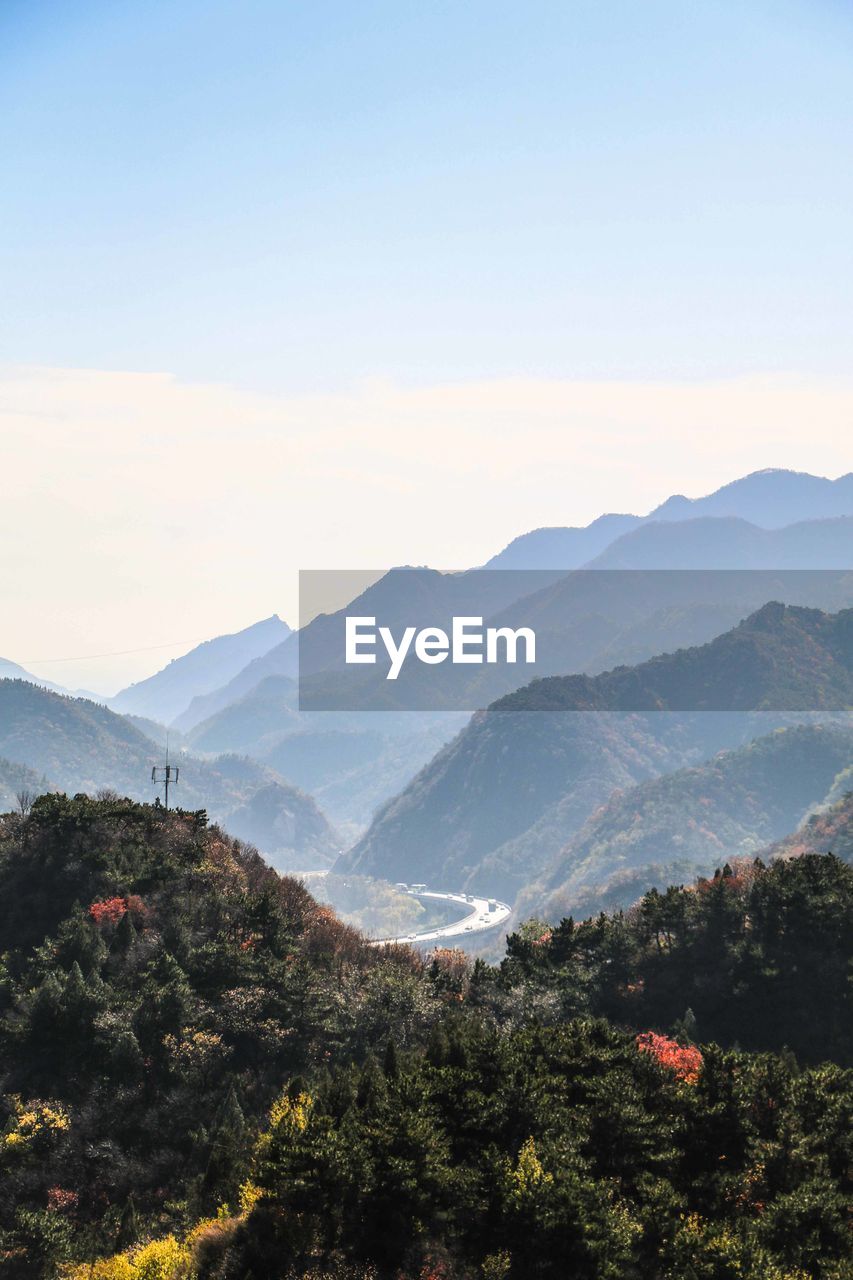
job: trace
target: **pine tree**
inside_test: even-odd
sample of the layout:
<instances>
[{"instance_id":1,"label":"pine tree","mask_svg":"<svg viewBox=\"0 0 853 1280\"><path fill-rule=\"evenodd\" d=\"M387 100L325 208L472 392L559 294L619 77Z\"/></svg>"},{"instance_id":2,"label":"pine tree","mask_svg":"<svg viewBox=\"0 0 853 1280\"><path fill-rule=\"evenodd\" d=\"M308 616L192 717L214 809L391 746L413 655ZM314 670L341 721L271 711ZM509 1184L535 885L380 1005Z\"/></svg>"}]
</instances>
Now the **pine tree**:
<instances>
[{"instance_id":1,"label":"pine tree","mask_svg":"<svg viewBox=\"0 0 853 1280\"><path fill-rule=\"evenodd\" d=\"M137 937L137 931L130 911L125 911L116 930L114 941L114 948L121 953L128 953L132 951L135 945Z\"/></svg>"},{"instance_id":2,"label":"pine tree","mask_svg":"<svg viewBox=\"0 0 853 1280\"><path fill-rule=\"evenodd\" d=\"M207 1199L212 1204L231 1201L245 1168L249 1144L249 1134L244 1113L232 1083L215 1117L210 1137L210 1149L203 1181L203 1190Z\"/></svg>"},{"instance_id":3,"label":"pine tree","mask_svg":"<svg viewBox=\"0 0 853 1280\"><path fill-rule=\"evenodd\" d=\"M121 1214L117 1239L117 1249L122 1250L135 1243L139 1235L139 1225L134 1196L131 1190Z\"/></svg>"},{"instance_id":4,"label":"pine tree","mask_svg":"<svg viewBox=\"0 0 853 1280\"><path fill-rule=\"evenodd\" d=\"M393 1038L389 1039L386 1047L383 1065L383 1071L387 1080L397 1080L399 1073L399 1068L396 1047Z\"/></svg>"}]
</instances>

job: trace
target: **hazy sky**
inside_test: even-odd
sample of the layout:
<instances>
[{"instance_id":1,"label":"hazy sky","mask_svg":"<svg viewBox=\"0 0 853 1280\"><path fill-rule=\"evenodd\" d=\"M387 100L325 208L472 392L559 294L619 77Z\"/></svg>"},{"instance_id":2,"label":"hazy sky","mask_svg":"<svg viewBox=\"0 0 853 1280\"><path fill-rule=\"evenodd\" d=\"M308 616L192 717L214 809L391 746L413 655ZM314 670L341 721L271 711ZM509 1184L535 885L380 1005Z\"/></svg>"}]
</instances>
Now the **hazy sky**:
<instances>
[{"instance_id":1,"label":"hazy sky","mask_svg":"<svg viewBox=\"0 0 853 1280\"><path fill-rule=\"evenodd\" d=\"M151 670L191 642L275 611L293 617L295 569L399 563L476 564L526 527L586 521L605 509L645 510L675 490L696 495L752 468L782 464L834 475L851 468L853 308L853 15L843 1L461 3L287 3L282 0L6 0L0 7L0 131L4 176L0 213L0 591L0 653L63 683L106 689Z\"/></svg>"}]
</instances>

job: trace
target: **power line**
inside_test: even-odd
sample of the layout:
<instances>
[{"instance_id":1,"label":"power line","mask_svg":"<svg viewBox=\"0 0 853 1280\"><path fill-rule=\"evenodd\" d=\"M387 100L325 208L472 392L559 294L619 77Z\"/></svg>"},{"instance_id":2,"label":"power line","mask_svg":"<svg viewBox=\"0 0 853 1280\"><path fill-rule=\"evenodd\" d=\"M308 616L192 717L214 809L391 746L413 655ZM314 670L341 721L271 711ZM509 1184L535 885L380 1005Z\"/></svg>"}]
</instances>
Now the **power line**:
<instances>
[{"instance_id":1,"label":"power line","mask_svg":"<svg viewBox=\"0 0 853 1280\"><path fill-rule=\"evenodd\" d=\"M168 648L180 645L198 644L203 643L205 638L198 638L173 641L127 650L104 653L45 659L41 658L32 659L24 658L19 660L21 665L49 664L103 659L116 656L126 656Z\"/></svg>"}]
</instances>

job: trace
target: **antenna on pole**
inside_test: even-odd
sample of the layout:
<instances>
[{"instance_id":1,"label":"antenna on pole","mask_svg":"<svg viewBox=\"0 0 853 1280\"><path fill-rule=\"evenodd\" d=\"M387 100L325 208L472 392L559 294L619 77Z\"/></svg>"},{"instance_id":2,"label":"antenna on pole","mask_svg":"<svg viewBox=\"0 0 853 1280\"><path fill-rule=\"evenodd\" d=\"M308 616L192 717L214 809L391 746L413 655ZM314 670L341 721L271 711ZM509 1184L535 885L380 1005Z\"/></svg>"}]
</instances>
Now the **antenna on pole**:
<instances>
[{"instance_id":1,"label":"antenna on pole","mask_svg":"<svg viewBox=\"0 0 853 1280\"><path fill-rule=\"evenodd\" d=\"M162 785L164 789L164 796L165 810L169 810L169 790L171 783L177 785L179 778L179 767L170 764L169 757L168 732L166 738L166 758L164 766L156 766L152 767L151 781L156 785Z\"/></svg>"}]
</instances>

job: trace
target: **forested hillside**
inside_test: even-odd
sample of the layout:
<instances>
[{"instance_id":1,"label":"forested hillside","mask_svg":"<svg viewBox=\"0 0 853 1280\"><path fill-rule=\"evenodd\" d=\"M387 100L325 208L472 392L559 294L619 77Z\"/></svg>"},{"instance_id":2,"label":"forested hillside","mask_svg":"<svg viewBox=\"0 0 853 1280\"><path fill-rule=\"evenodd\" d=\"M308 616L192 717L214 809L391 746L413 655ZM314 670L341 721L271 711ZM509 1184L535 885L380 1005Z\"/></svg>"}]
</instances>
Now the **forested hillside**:
<instances>
[{"instance_id":1,"label":"forested hillside","mask_svg":"<svg viewBox=\"0 0 853 1280\"><path fill-rule=\"evenodd\" d=\"M830 716L853 702L853 611L828 614L815 610L770 603L732 630L705 644L590 677L576 675L538 680L491 705L377 814L373 824L342 861L345 868L392 879L422 879L431 883L461 884L510 897L543 873L564 845L613 793L688 764L700 763L721 748L738 746L786 721L786 714L824 709Z\"/></svg>"},{"instance_id":2,"label":"forested hillside","mask_svg":"<svg viewBox=\"0 0 853 1280\"><path fill-rule=\"evenodd\" d=\"M495 707L506 710L592 710L631 711L651 709L672 711L843 710L853 701L853 608L833 614L771 601L731 630L704 645L663 654L631 668L619 667L592 678L572 675L538 680L499 701Z\"/></svg>"},{"instance_id":3,"label":"forested hillside","mask_svg":"<svg viewBox=\"0 0 853 1280\"><path fill-rule=\"evenodd\" d=\"M4 951L0 975L0 1074L3 1092L0 1149L0 1276L33 1277L69 1251L106 1252L142 1233L159 1233L236 1195L253 1135L283 1082L295 1073L319 1070L332 1054L339 1064L383 1050L392 1031L401 1045L427 1037L435 1000L408 952L381 954L316 904L299 882L276 876L253 851L208 826L203 813L171 813L125 801L41 796L26 816L9 815L0 822L0 930Z\"/></svg>"},{"instance_id":4,"label":"forested hillside","mask_svg":"<svg viewBox=\"0 0 853 1280\"><path fill-rule=\"evenodd\" d=\"M774 857L795 856L805 853L832 853L853 865L853 765L840 775L831 793L831 802L818 808L796 832L774 843L764 856ZM840 798L833 799L837 791Z\"/></svg>"},{"instance_id":5,"label":"forested hillside","mask_svg":"<svg viewBox=\"0 0 853 1280\"><path fill-rule=\"evenodd\" d=\"M509 939L503 969L512 986L526 986L557 1001L564 1016L579 1012L603 1014L621 1023L667 1027L689 1015L690 1035L756 1050L792 1048L803 1060L818 1061L827 1057L853 1067L853 999L847 969L853 948L853 869L834 855L809 855L777 861L768 869L761 859L733 860L691 886L649 891L630 911L576 923L569 916L553 927L533 921Z\"/></svg>"},{"instance_id":6,"label":"forested hillside","mask_svg":"<svg viewBox=\"0 0 853 1280\"><path fill-rule=\"evenodd\" d=\"M571 1275L587 1280L840 1280L851 1258L844 1206L850 1189L849 1137L853 1095L849 968L853 938L853 871L834 857L817 855L727 868L695 889L649 895L633 913L554 928L531 924L510 940L507 957L497 969L442 951L423 961L405 949L376 950L340 924L304 891L194 813L172 813L123 801L45 796L0 824L0 923L5 949L0 987L0 1056L4 1120L0 1142L0 1275L6 1280L287 1280L295 1276L366 1280L523 1280Z\"/></svg>"},{"instance_id":7,"label":"forested hillside","mask_svg":"<svg viewBox=\"0 0 853 1280\"><path fill-rule=\"evenodd\" d=\"M554 919L574 908L574 899L619 874L638 872L649 863L681 864L689 876L690 867L707 874L717 859L752 854L797 826L808 809L828 794L837 775L853 760L853 728L808 725L778 730L734 751L725 752L698 766L680 770L614 795L565 846L541 884L522 894L521 915L524 901L539 903L547 918Z\"/></svg>"}]
</instances>

